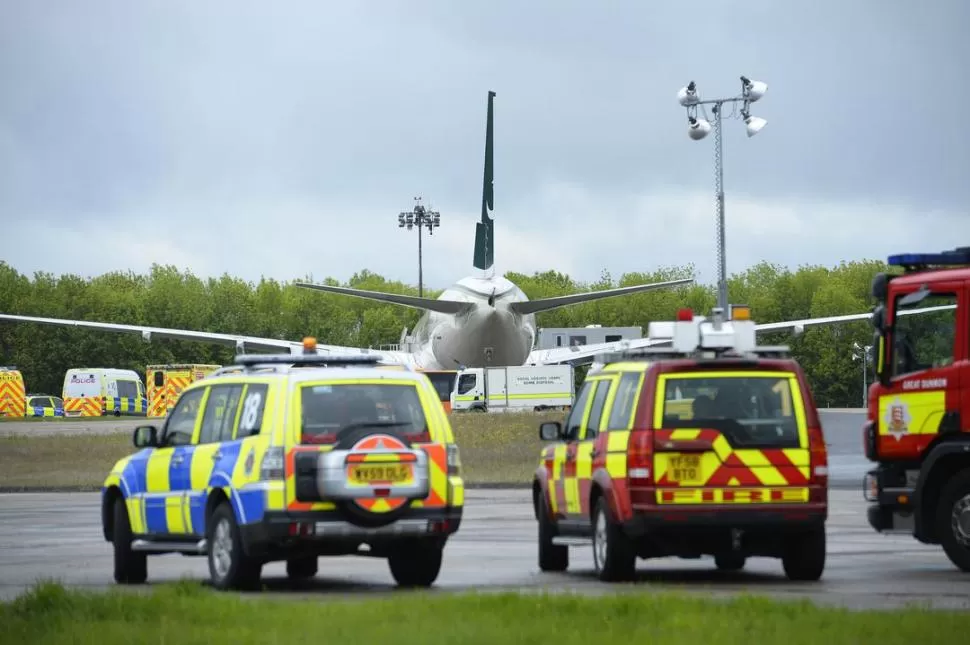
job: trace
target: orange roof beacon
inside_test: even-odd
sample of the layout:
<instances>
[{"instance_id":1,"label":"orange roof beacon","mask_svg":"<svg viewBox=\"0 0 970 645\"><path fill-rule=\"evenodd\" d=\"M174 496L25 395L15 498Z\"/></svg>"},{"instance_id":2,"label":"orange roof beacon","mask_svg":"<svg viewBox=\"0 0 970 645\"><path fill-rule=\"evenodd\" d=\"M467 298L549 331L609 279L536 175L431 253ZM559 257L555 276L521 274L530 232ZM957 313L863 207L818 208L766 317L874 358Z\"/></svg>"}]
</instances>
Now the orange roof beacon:
<instances>
[{"instance_id":1,"label":"orange roof beacon","mask_svg":"<svg viewBox=\"0 0 970 645\"><path fill-rule=\"evenodd\" d=\"M540 439L551 443L543 449L533 484L534 509L538 525L538 560L542 571L563 571L569 567L569 545L592 543L595 569L601 581L631 580L637 558L713 556L718 569L741 570L749 556L780 557L786 575L792 580L819 580L825 566L828 501L827 451L816 408L805 374L786 347L757 346L749 308L734 305L730 321L716 308L711 318L695 317L689 309L679 311L676 321L649 323L647 348L600 357L583 384L564 426L556 421L540 424Z\"/></svg>"}]
</instances>

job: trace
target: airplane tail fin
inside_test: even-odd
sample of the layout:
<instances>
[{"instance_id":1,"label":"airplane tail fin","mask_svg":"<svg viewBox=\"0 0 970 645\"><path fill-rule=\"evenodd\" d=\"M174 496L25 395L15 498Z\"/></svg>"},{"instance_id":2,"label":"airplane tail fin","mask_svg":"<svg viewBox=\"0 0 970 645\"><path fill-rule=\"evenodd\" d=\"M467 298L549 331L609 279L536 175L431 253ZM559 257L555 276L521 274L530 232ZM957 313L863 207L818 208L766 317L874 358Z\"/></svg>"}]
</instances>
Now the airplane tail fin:
<instances>
[{"instance_id":1,"label":"airplane tail fin","mask_svg":"<svg viewBox=\"0 0 970 645\"><path fill-rule=\"evenodd\" d=\"M350 296L401 305L423 310L455 315L463 312L474 306L468 303L444 300L438 300L398 294L394 294L312 283L296 282L296 285L305 288L337 294Z\"/></svg>"},{"instance_id":2,"label":"airplane tail fin","mask_svg":"<svg viewBox=\"0 0 970 645\"><path fill-rule=\"evenodd\" d=\"M493 91L489 91L488 96L486 138L481 217L481 221L477 223L474 253L474 267L485 271L493 267L494 261L494 250L493 221L489 214L494 208L494 197L493 182L494 178L493 147L493 99L497 93Z\"/></svg>"},{"instance_id":3,"label":"airplane tail fin","mask_svg":"<svg viewBox=\"0 0 970 645\"><path fill-rule=\"evenodd\" d=\"M644 284L618 288L529 301L513 303L509 305L510 310L521 315L531 314L574 304L646 291L694 283L693 278L686 278L672 281Z\"/></svg>"}]
</instances>

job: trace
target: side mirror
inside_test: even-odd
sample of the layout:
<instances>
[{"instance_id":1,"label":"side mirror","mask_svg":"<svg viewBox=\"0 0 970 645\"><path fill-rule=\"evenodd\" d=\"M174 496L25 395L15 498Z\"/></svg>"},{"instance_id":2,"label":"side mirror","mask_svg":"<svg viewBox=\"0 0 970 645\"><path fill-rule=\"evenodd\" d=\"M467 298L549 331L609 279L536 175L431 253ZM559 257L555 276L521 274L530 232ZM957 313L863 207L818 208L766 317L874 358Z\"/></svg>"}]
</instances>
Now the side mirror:
<instances>
[{"instance_id":1,"label":"side mirror","mask_svg":"<svg viewBox=\"0 0 970 645\"><path fill-rule=\"evenodd\" d=\"M133 443L136 448L156 447L158 444L158 432L155 426L147 425L149 426L140 426L135 429L133 433Z\"/></svg>"},{"instance_id":2,"label":"side mirror","mask_svg":"<svg viewBox=\"0 0 970 645\"><path fill-rule=\"evenodd\" d=\"M886 273L880 272L875 275L871 284L871 294L874 299L879 302L885 302L888 292L889 277Z\"/></svg>"},{"instance_id":3,"label":"side mirror","mask_svg":"<svg viewBox=\"0 0 970 645\"><path fill-rule=\"evenodd\" d=\"M539 431L540 439L544 441L557 441L561 439L562 425L558 422L545 422L540 424Z\"/></svg>"},{"instance_id":4,"label":"side mirror","mask_svg":"<svg viewBox=\"0 0 970 645\"><path fill-rule=\"evenodd\" d=\"M885 323L885 318L886 310L884 305L878 304L874 309L870 318L870 323L875 330L881 334L886 332Z\"/></svg>"}]
</instances>

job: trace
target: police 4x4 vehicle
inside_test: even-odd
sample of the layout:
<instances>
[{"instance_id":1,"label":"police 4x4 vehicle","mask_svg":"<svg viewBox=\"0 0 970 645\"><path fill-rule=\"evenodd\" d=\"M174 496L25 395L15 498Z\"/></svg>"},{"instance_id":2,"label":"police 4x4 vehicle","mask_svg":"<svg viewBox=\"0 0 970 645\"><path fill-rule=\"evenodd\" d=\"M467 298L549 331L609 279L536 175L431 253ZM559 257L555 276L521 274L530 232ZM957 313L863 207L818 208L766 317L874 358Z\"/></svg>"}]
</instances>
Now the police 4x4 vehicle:
<instances>
[{"instance_id":1,"label":"police 4x4 vehicle","mask_svg":"<svg viewBox=\"0 0 970 645\"><path fill-rule=\"evenodd\" d=\"M750 555L780 558L789 579L818 580L825 565L828 488L827 451L813 398L802 369L784 347L758 347L748 308L737 306L730 322L716 308L710 321L681 309L675 322L653 322L647 329L654 346L598 358L603 367L591 369L563 426L556 421L540 425L540 439L554 443L543 448L533 485L534 508L538 524L538 560L542 571L563 571L569 567L569 546L592 542L595 570L602 581L628 580L634 577L636 558L713 556L718 569L740 570Z\"/></svg>"},{"instance_id":2,"label":"police 4x4 vehicle","mask_svg":"<svg viewBox=\"0 0 970 645\"><path fill-rule=\"evenodd\" d=\"M134 445L142 450L117 462L104 482L102 512L104 538L114 544L114 579L120 583L143 583L147 577L147 555L174 552L208 557L210 576L217 589L257 587L264 563L284 560L291 579L315 576L320 555L362 555L387 559L394 579L401 586L431 586L438 576L447 539L459 529L464 496L458 451L449 421L427 376L408 369L381 370L377 358L318 356L313 339L306 339L306 355L240 356L232 365L186 387L160 429L144 425L134 431Z\"/></svg>"}]
</instances>

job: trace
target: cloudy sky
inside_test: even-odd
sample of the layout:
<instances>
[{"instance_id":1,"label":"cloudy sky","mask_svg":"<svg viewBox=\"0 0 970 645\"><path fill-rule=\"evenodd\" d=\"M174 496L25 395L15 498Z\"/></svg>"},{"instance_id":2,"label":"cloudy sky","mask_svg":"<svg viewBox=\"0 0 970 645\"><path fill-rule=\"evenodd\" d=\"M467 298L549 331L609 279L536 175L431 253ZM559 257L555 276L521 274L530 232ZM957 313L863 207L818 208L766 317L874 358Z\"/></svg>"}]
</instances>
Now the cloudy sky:
<instances>
[{"instance_id":1,"label":"cloudy sky","mask_svg":"<svg viewBox=\"0 0 970 645\"><path fill-rule=\"evenodd\" d=\"M496 91L495 230L498 271L562 270L581 280L694 262L704 282L714 282L715 270L713 138L690 141L676 90L695 79L703 99L737 94L741 74L769 83L768 94L751 109L769 125L749 140L739 119L725 121L724 154L729 273L765 259L794 267L970 244L970 136L963 118L970 100L970 3L965 0L717 1L429 1L319 2L3 0L0 4L0 257L19 270L92 275L119 268L143 271L154 262L174 264L203 275L346 278L363 269L417 284L417 235L397 229L397 215L420 195L442 214L442 226L425 244L425 284L438 289L471 272L474 227L480 205L487 91Z\"/></svg>"}]
</instances>

